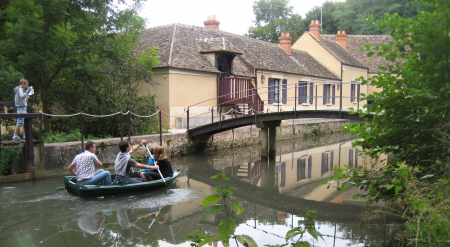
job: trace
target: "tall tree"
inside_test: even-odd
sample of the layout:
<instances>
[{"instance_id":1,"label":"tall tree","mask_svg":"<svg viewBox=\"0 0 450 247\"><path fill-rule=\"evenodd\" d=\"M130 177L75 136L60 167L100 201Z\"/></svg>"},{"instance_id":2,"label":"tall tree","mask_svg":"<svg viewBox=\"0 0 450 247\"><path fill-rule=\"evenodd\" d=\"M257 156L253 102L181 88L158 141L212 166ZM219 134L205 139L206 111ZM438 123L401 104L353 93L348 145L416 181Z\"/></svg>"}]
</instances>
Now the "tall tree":
<instances>
[{"instance_id":1,"label":"tall tree","mask_svg":"<svg viewBox=\"0 0 450 247\"><path fill-rule=\"evenodd\" d=\"M353 124L350 132L363 139L357 143L367 148L366 152L373 156L382 153L393 153L398 160L410 166L421 165L426 171L435 170L439 165L450 161L450 154L448 145L450 133L450 101L450 40L449 34L450 20L450 0L435 0L431 2L420 0L415 3L431 10L419 12L417 20L401 18L399 14L390 15L386 13L382 19L378 19L376 27L383 32L387 32L395 41L375 47L365 46L369 56L378 55L396 64L383 69L388 73L379 73L371 79L371 85L383 89L380 93L369 94L366 99L374 101L372 108L365 106L368 112L376 114L372 122ZM374 15L370 15L367 22L373 26ZM420 59L420 53L428 54L427 59ZM362 83L369 83L366 79Z\"/></svg>"},{"instance_id":2,"label":"tall tree","mask_svg":"<svg viewBox=\"0 0 450 247\"><path fill-rule=\"evenodd\" d=\"M13 65L14 69L21 72L35 88L38 97L34 97L36 102L41 102L43 112L49 112L54 104L62 99L63 105L67 106L67 102L60 96L73 90L77 91L81 86L81 82L86 90L103 86L104 81L98 80L104 72L104 66L115 61L130 62L129 58L136 46L139 36L139 32L144 26L144 20L137 15L138 11L141 6L140 0L130 1L96 0L98 1L84 0L75 1L69 0L24 0L22 1L11 1L0 5L0 55ZM131 77L122 76L110 77L109 80L127 85L132 85L134 79L142 78L142 73L134 74L127 73ZM47 132L50 128L48 118L44 117L44 128ZM125 9L118 8L116 4L129 4ZM75 94L79 99L84 99L82 91L81 94ZM142 55L152 57L153 51ZM149 67L143 67L144 71L149 71ZM153 63L145 63L151 67ZM138 62L130 65L138 65Z\"/></svg>"},{"instance_id":3,"label":"tall tree","mask_svg":"<svg viewBox=\"0 0 450 247\"><path fill-rule=\"evenodd\" d=\"M416 19L419 10L424 10L428 7L415 4L410 4L411 0L345 0L347 1L333 12L333 16L337 23L339 30L344 30L350 34L387 34L386 29L381 29L381 30L374 26L369 26L359 21L366 18L370 15L373 15L375 19L382 19L385 13L393 14L397 13L404 18L411 18Z\"/></svg>"},{"instance_id":4,"label":"tall tree","mask_svg":"<svg viewBox=\"0 0 450 247\"><path fill-rule=\"evenodd\" d=\"M255 15L255 27L250 27L246 36L273 43L278 43L278 37L280 37L282 32L289 32L291 37L293 38L293 42L305 31L304 27L303 18L299 15L292 12L293 7L289 5L289 0L261 0L254 3L253 7L253 11Z\"/></svg>"},{"instance_id":5,"label":"tall tree","mask_svg":"<svg viewBox=\"0 0 450 247\"><path fill-rule=\"evenodd\" d=\"M339 20L336 19L334 13L340 9L342 9L345 3L343 2L337 2L327 1L320 7L315 7L307 13L304 21L305 25L304 29L309 31L309 23L311 23L311 20L322 20L322 34L336 34L338 30ZM321 10L322 12L322 19L321 16Z\"/></svg>"}]
</instances>

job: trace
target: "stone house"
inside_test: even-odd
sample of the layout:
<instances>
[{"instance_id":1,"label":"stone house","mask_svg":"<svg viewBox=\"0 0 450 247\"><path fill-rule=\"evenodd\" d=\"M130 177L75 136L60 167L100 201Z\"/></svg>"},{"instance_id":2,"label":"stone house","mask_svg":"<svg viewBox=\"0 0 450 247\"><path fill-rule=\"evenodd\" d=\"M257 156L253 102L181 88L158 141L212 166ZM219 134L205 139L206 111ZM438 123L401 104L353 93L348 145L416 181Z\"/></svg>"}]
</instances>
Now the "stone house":
<instances>
[{"instance_id":1,"label":"stone house","mask_svg":"<svg viewBox=\"0 0 450 247\"><path fill-rule=\"evenodd\" d=\"M345 32L334 35L320 35L320 24L313 22L310 26L310 30L306 32L292 45L289 33L283 33L279 38L279 45L219 30L219 22L213 17L204 22L205 27L200 27L175 24L145 29L141 35L138 52L148 47L156 47L159 51L159 65L153 71L152 84L140 83L140 90L143 95L157 93L157 102L164 113L162 120L172 128L177 126L177 119L186 118L186 111L188 106L190 117L196 116L203 117L207 123L211 122L211 107L217 120L217 104L223 105L220 112L225 112L232 108L244 113L251 109L264 112L271 111L301 109L307 110L322 109L339 109L340 84L342 87L342 95L346 97L343 101L343 109L357 103L359 93L371 93L368 85L362 87L354 80L361 76L369 79L376 71L376 66L383 65L382 61L366 59L364 52L359 52L359 47L371 41L384 42L391 40L389 36L346 35ZM246 93L236 94L244 89Z\"/></svg>"}]
</instances>

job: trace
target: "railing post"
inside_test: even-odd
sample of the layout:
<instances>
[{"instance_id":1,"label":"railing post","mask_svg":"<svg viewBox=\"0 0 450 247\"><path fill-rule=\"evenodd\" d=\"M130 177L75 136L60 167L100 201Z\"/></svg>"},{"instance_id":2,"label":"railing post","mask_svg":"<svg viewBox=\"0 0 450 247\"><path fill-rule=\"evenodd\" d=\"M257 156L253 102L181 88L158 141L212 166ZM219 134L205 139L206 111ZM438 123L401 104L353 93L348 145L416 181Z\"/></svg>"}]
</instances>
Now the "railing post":
<instances>
[{"instance_id":1,"label":"railing post","mask_svg":"<svg viewBox=\"0 0 450 247\"><path fill-rule=\"evenodd\" d=\"M131 112L132 111L128 110L128 141L131 141Z\"/></svg>"},{"instance_id":2,"label":"railing post","mask_svg":"<svg viewBox=\"0 0 450 247\"><path fill-rule=\"evenodd\" d=\"M297 82L295 85L295 92L294 105L295 119L297 114L296 108L297 100Z\"/></svg>"},{"instance_id":3,"label":"railing post","mask_svg":"<svg viewBox=\"0 0 450 247\"><path fill-rule=\"evenodd\" d=\"M162 146L162 112L160 108L159 111L159 119L160 135L160 146Z\"/></svg>"},{"instance_id":4,"label":"railing post","mask_svg":"<svg viewBox=\"0 0 450 247\"><path fill-rule=\"evenodd\" d=\"M189 106L187 109L187 129L188 139L189 137Z\"/></svg>"},{"instance_id":5,"label":"railing post","mask_svg":"<svg viewBox=\"0 0 450 247\"><path fill-rule=\"evenodd\" d=\"M213 108L212 106L211 111L211 123L215 122L213 120L213 111L214 113Z\"/></svg>"},{"instance_id":6,"label":"railing post","mask_svg":"<svg viewBox=\"0 0 450 247\"><path fill-rule=\"evenodd\" d=\"M35 156L33 144L33 137L32 132L33 134L32 119L30 118L25 118L24 120L25 122L24 127L25 139L25 144L26 160L28 168L28 172L32 173L31 174L31 178L32 180L36 180L35 162L34 161Z\"/></svg>"},{"instance_id":7,"label":"railing post","mask_svg":"<svg viewBox=\"0 0 450 247\"><path fill-rule=\"evenodd\" d=\"M243 109L244 107L243 112L244 117L246 115L245 112L245 106L246 108L245 103L245 97L244 95L243 102Z\"/></svg>"},{"instance_id":8,"label":"railing post","mask_svg":"<svg viewBox=\"0 0 450 247\"><path fill-rule=\"evenodd\" d=\"M122 142L123 139L123 114L121 110L120 115L120 136Z\"/></svg>"},{"instance_id":9,"label":"railing post","mask_svg":"<svg viewBox=\"0 0 450 247\"><path fill-rule=\"evenodd\" d=\"M81 122L80 126L81 132L81 141L82 139L81 146L82 153L84 150L84 138L83 123L83 113L81 110L80 118L80 122Z\"/></svg>"},{"instance_id":10,"label":"railing post","mask_svg":"<svg viewBox=\"0 0 450 247\"><path fill-rule=\"evenodd\" d=\"M315 100L315 110L317 110L317 103L318 99L317 92L318 86L316 85Z\"/></svg>"},{"instance_id":11,"label":"railing post","mask_svg":"<svg viewBox=\"0 0 450 247\"><path fill-rule=\"evenodd\" d=\"M42 152L43 154L42 149L43 144L42 137L42 133L43 119L43 115L41 112L40 121L40 135L39 139L40 155L40 162L42 166L43 161ZM1 137L1 133L0 135Z\"/></svg>"},{"instance_id":12,"label":"railing post","mask_svg":"<svg viewBox=\"0 0 450 247\"><path fill-rule=\"evenodd\" d=\"M343 97L342 92L343 92L342 88L343 84L342 86L342 80L340 83L340 101L339 116L341 119L342 115L342 101Z\"/></svg>"}]
</instances>

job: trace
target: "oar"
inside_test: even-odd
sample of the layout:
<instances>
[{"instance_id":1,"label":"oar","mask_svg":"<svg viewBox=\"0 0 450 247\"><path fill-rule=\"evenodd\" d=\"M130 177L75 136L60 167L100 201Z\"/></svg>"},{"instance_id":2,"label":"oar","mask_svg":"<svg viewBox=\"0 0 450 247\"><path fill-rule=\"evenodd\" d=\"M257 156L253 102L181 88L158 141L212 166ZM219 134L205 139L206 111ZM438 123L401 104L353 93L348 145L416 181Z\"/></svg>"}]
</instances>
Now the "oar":
<instances>
[{"instance_id":1,"label":"oar","mask_svg":"<svg viewBox=\"0 0 450 247\"><path fill-rule=\"evenodd\" d=\"M167 190L170 190L162 174L159 169L159 168L157 169L161 177L164 182L165 186L166 186ZM144 144L147 151L151 159L153 160L154 164L156 164L156 163L147 146L146 143Z\"/></svg>"}]
</instances>

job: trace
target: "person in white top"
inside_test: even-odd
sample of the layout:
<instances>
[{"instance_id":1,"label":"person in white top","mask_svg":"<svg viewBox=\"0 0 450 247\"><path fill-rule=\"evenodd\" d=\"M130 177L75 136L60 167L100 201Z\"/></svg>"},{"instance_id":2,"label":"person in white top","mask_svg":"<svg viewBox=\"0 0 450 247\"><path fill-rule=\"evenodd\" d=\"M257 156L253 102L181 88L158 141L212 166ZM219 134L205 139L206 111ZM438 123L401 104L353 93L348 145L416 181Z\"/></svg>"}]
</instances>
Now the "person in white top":
<instances>
[{"instance_id":1,"label":"person in white top","mask_svg":"<svg viewBox=\"0 0 450 247\"><path fill-rule=\"evenodd\" d=\"M96 149L95 143L92 141L88 141L85 145L86 150L82 153L77 155L69 166L68 169L71 173L77 176L77 180L79 184L86 185L96 185L100 184L105 185L111 185L111 175L109 171L104 171L102 168L94 172L95 168L95 164L102 167L102 162L99 161L94 153ZM76 172L73 170L76 169Z\"/></svg>"}]
</instances>

